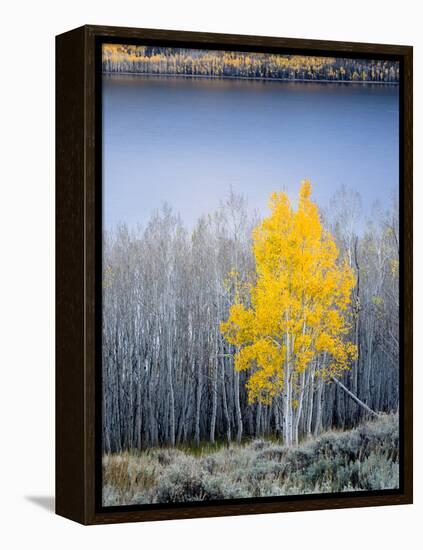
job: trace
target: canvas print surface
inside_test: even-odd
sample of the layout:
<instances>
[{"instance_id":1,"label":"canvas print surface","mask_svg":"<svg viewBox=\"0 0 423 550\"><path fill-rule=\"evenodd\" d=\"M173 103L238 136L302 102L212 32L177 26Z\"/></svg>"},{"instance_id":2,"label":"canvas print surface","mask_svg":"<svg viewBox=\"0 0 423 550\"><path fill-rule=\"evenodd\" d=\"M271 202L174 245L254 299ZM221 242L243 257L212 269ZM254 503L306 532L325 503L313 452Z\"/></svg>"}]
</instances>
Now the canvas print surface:
<instances>
[{"instance_id":1,"label":"canvas print surface","mask_svg":"<svg viewBox=\"0 0 423 550\"><path fill-rule=\"evenodd\" d=\"M102 366L102 506L141 505L387 490L399 488L399 272L399 64L394 61L222 51L104 43L102 53L102 193L103 197Z\"/></svg>"}]
</instances>

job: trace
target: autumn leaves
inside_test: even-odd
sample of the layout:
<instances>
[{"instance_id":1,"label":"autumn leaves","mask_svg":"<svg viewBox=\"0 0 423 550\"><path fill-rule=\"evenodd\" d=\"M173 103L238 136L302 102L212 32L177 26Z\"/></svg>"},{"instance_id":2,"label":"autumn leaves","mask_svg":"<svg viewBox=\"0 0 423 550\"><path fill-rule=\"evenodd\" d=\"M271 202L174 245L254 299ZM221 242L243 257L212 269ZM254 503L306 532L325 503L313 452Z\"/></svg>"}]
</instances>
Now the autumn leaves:
<instances>
[{"instance_id":1,"label":"autumn leaves","mask_svg":"<svg viewBox=\"0 0 423 550\"><path fill-rule=\"evenodd\" d=\"M272 193L269 204L271 212L253 231L253 251L255 266L254 280L239 292L235 304L231 307L227 321L221 324L221 331L228 342L236 346L235 367L238 371L252 369L247 385L249 401L270 404L275 398L282 399L284 414L284 439L289 445L297 438L295 429L301 414L305 387L312 375L326 381L348 369L357 352L356 346L348 341L351 292L355 285L354 273L341 257L333 237L322 225L317 205L311 199L311 183L305 180L301 186L297 210L293 207L285 193Z\"/></svg>"}]
</instances>

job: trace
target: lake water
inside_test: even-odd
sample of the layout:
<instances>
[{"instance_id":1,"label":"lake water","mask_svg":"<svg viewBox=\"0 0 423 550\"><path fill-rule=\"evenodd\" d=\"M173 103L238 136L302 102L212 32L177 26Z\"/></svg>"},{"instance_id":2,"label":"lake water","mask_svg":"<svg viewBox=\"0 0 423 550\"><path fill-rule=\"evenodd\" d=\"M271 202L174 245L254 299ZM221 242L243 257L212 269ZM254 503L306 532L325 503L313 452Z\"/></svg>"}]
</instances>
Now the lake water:
<instances>
[{"instance_id":1,"label":"lake water","mask_svg":"<svg viewBox=\"0 0 423 550\"><path fill-rule=\"evenodd\" d=\"M166 200L191 228L199 215L215 209L231 188L247 197L251 207L266 215L268 195L274 190L286 190L292 198L296 197L301 179L309 178L313 185L313 194L319 205L325 207L333 193L342 185L355 189L362 195L364 215L370 215L372 202L378 201L388 207L394 193L398 193L399 169L398 159L399 141L399 86L370 84L303 83L222 79L143 76L103 75L103 199L104 227L110 228L120 221L134 227L138 223L145 224L152 212Z\"/></svg>"}]
</instances>

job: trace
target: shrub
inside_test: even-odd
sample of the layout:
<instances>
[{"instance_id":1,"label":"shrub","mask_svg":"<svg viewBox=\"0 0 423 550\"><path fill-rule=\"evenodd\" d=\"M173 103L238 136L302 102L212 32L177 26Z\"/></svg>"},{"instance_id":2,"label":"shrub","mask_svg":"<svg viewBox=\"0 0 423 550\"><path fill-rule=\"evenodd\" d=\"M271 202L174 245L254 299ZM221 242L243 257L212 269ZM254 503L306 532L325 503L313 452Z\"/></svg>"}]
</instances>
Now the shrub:
<instances>
[{"instance_id":1,"label":"shrub","mask_svg":"<svg viewBox=\"0 0 423 550\"><path fill-rule=\"evenodd\" d=\"M399 471L399 464L390 460L382 459L373 452L361 465L359 468L358 481L359 487L364 490L377 490L392 489L398 487Z\"/></svg>"},{"instance_id":2,"label":"shrub","mask_svg":"<svg viewBox=\"0 0 423 550\"><path fill-rule=\"evenodd\" d=\"M261 452L257 454L257 460L276 460L281 461L284 456L287 452L287 448L277 445L269 445L268 447L264 448Z\"/></svg>"},{"instance_id":3,"label":"shrub","mask_svg":"<svg viewBox=\"0 0 423 550\"><path fill-rule=\"evenodd\" d=\"M203 480L204 494L204 500L218 500L229 499L246 498L250 496L245 487L243 487L242 483L236 483L227 476L223 474L218 474L214 476L206 475Z\"/></svg>"},{"instance_id":4,"label":"shrub","mask_svg":"<svg viewBox=\"0 0 423 550\"><path fill-rule=\"evenodd\" d=\"M148 452L151 459L156 461L162 466L168 466L174 462L178 457L183 456L183 453L177 449L164 449L160 448L158 449L153 449Z\"/></svg>"},{"instance_id":5,"label":"shrub","mask_svg":"<svg viewBox=\"0 0 423 550\"><path fill-rule=\"evenodd\" d=\"M116 487L110 484L105 484L103 487L102 494L103 504L106 506L112 506L119 505L120 503L120 496L117 490L116 491Z\"/></svg>"},{"instance_id":6,"label":"shrub","mask_svg":"<svg viewBox=\"0 0 423 550\"><path fill-rule=\"evenodd\" d=\"M173 502L196 501L204 499L204 489L203 476L195 458L188 456L184 456L168 467L159 478L157 483L155 500L166 503Z\"/></svg>"},{"instance_id":7,"label":"shrub","mask_svg":"<svg viewBox=\"0 0 423 550\"><path fill-rule=\"evenodd\" d=\"M251 446L253 450L257 451L261 450L265 447L267 447L270 443L261 439L257 439L252 442Z\"/></svg>"},{"instance_id":8,"label":"shrub","mask_svg":"<svg viewBox=\"0 0 423 550\"><path fill-rule=\"evenodd\" d=\"M387 415L346 432L330 431L290 449L276 443L259 439L244 445L206 447L207 455L201 447L196 453L174 449L154 449L138 454L106 455L103 460L104 479L103 502L107 505L180 502L207 500L217 500L271 496L385 489L398 487L399 479L398 453L399 449L398 417Z\"/></svg>"}]
</instances>

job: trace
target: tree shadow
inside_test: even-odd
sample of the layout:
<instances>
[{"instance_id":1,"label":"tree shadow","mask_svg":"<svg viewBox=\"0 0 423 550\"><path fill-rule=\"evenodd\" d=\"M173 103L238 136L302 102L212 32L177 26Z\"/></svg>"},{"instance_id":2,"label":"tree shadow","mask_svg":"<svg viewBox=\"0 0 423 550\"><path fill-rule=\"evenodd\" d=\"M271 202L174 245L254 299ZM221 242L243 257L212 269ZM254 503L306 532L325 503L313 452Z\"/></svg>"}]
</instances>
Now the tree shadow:
<instances>
[{"instance_id":1,"label":"tree shadow","mask_svg":"<svg viewBox=\"0 0 423 550\"><path fill-rule=\"evenodd\" d=\"M44 509L50 513L54 513L55 511L55 500L54 496L25 496L24 498L28 501Z\"/></svg>"}]
</instances>

